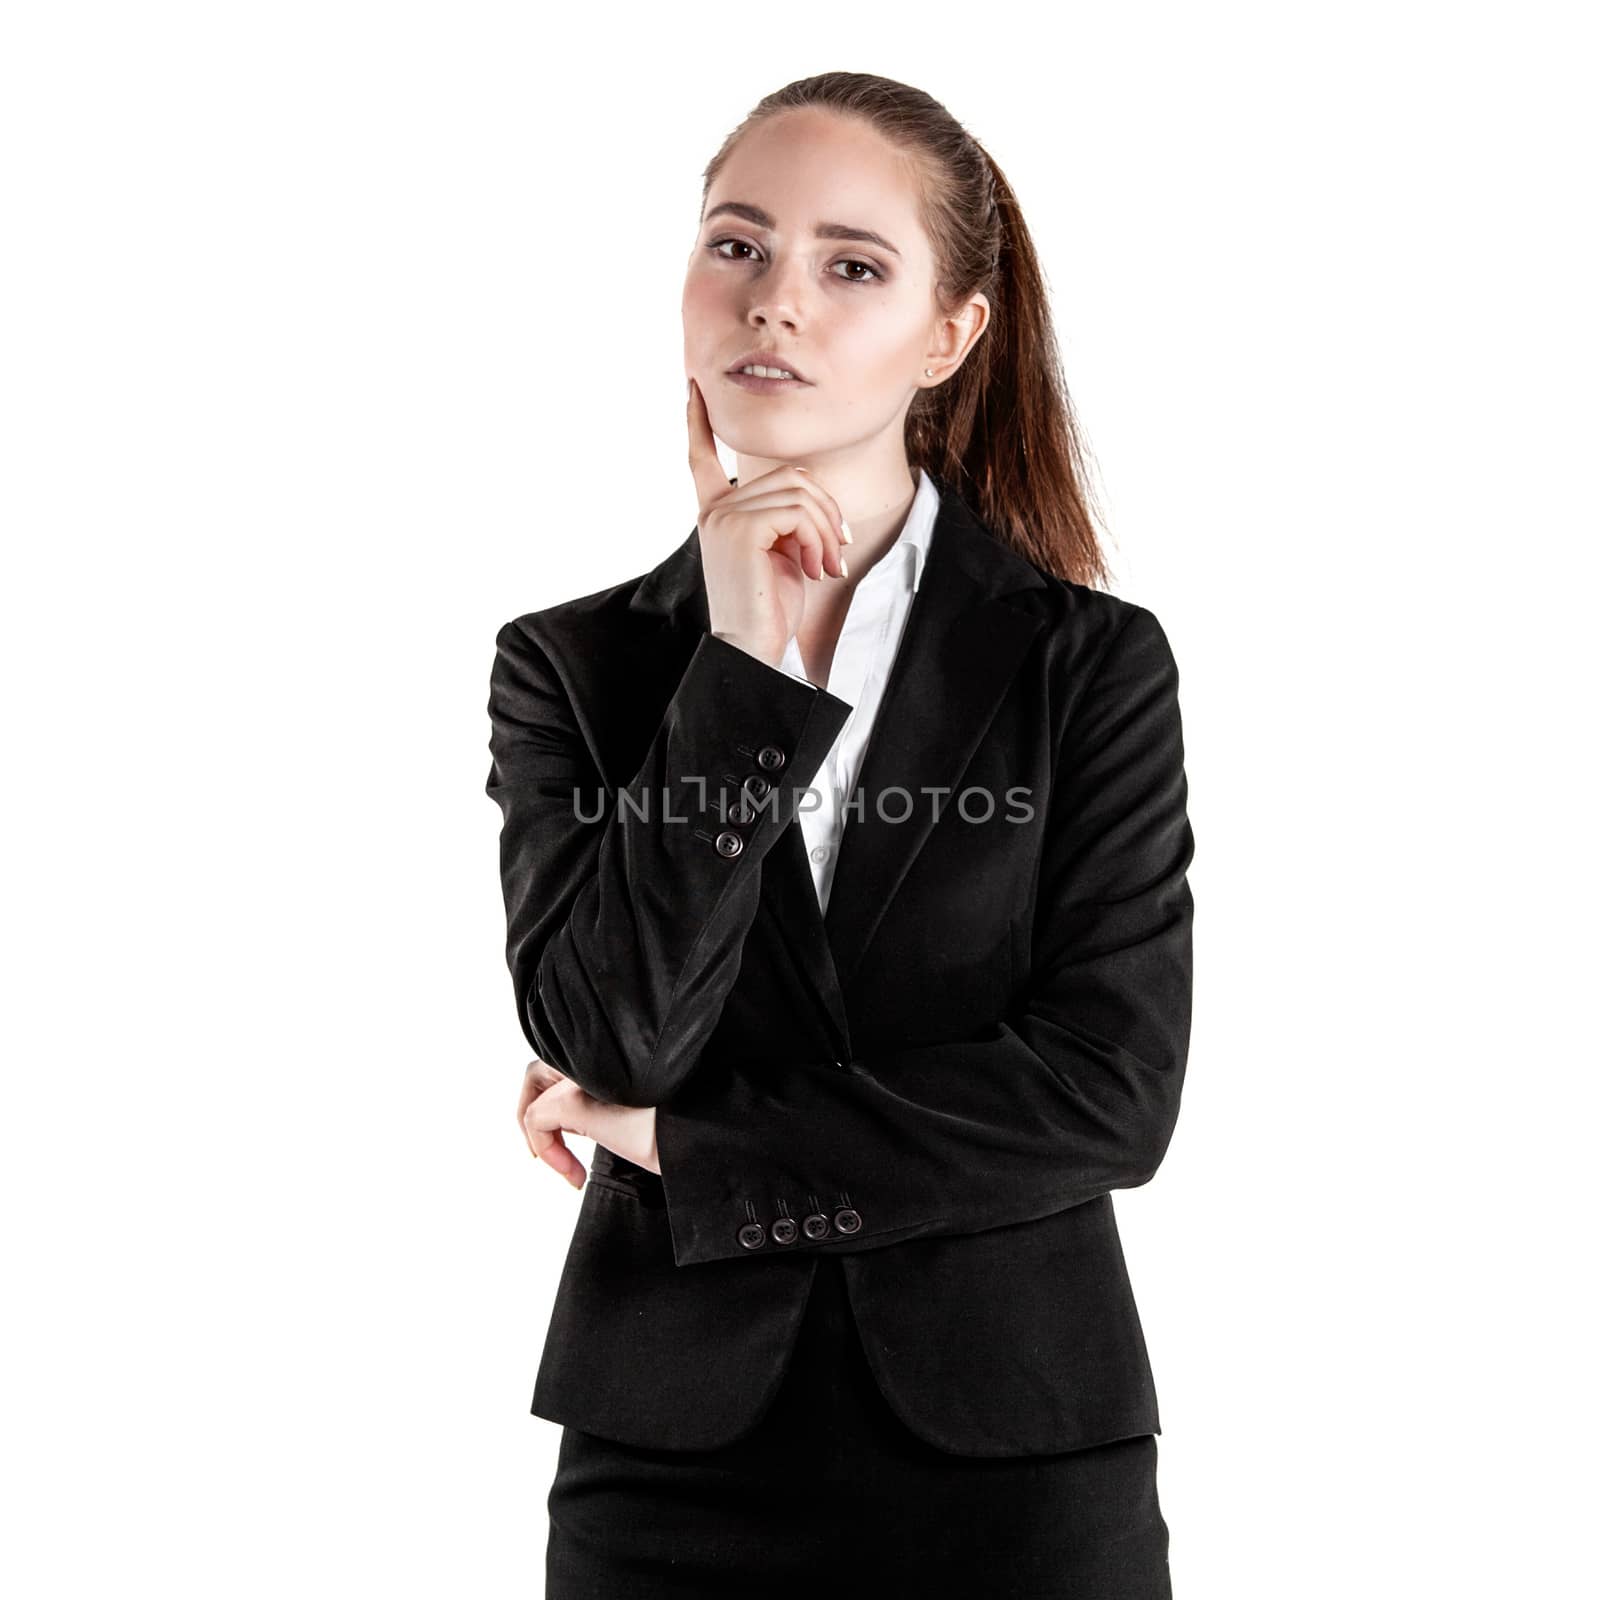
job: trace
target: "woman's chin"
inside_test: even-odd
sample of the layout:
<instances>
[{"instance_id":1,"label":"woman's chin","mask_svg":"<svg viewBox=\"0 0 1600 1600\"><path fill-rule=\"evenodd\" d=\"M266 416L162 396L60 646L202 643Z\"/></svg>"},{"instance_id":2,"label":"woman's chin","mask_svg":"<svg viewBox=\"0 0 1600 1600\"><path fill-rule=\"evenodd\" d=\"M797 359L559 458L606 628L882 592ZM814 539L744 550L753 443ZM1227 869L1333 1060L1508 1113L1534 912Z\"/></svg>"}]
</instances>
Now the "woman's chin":
<instances>
[{"instance_id":1,"label":"woman's chin","mask_svg":"<svg viewBox=\"0 0 1600 1600\"><path fill-rule=\"evenodd\" d=\"M719 427L714 430L719 441L741 457L780 463L805 460L814 453L814 447L791 429L741 427L726 431Z\"/></svg>"}]
</instances>

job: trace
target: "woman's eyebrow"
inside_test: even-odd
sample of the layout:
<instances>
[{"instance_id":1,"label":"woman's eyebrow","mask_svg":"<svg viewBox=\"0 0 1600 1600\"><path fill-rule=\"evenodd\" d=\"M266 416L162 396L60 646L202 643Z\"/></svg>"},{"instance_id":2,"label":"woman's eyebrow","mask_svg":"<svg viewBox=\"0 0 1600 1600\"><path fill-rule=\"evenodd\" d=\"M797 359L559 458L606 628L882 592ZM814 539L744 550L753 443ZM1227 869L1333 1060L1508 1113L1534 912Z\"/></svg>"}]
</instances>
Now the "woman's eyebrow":
<instances>
[{"instance_id":1,"label":"woman's eyebrow","mask_svg":"<svg viewBox=\"0 0 1600 1600\"><path fill-rule=\"evenodd\" d=\"M888 240L876 232L839 223L819 223L814 230L815 237L870 243L898 257L901 253ZM761 208L745 202L725 201L711 208L704 217L703 223L723 213L737 215L758 226L769 229L776 228L775 218Z\"/></svg>"}]
</instances>

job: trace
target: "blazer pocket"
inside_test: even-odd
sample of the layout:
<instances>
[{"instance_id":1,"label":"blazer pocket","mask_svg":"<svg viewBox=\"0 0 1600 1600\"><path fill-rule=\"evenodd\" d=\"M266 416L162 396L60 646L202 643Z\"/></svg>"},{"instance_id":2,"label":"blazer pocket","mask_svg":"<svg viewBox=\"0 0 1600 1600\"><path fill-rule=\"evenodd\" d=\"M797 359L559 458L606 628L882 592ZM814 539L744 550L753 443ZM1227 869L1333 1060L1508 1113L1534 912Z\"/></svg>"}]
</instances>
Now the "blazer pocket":
<instances>
[{"instance_id":1,"label":"blazer pocket","mask_svg":"<svg viewBox=\"0 0 1600 1600\"><path fill-rule=\"evenodd\" d=\"M659 1176L629 1162L619 1167L615 1155L601 1146L596 1146L586 1182L628 1197L644 1205L659 1207L665 1204L664 1189Z\"/></svg>"},{"instance_id":2,"label":"blazer pocket","mask_svg":"<svg viewBox=\"0 0 1600 1600\"><path fill-rule=\"evenodd\" d=\"M585 1187L594 1186L640 1201L642 1197L637 1187L619 1180L611 1175L595 1172L592 1168L585 1182Z\"/></svg>"}]
</instances>

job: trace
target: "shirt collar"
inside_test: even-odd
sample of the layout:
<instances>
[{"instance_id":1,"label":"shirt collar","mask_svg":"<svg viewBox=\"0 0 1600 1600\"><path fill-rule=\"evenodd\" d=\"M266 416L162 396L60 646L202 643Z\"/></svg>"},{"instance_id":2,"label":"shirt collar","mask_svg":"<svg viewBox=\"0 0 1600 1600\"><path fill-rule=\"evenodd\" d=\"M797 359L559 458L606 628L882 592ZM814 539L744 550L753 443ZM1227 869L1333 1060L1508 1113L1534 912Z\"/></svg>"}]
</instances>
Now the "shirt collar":
<instances>
[{"instance_id":1,"label":"shirt collar","mask_svg":"<svg viewBox=\"0 0 1600 1600\"><path fill-rule=\"evenodd\" d=\"M906 574L911 592L915 593L920 584L934 530L940 502L937 485L925 469L918 467L919 482L902 529L895 542L862 582L869 582L882 568Z\"/></svg>"}]
</instances>

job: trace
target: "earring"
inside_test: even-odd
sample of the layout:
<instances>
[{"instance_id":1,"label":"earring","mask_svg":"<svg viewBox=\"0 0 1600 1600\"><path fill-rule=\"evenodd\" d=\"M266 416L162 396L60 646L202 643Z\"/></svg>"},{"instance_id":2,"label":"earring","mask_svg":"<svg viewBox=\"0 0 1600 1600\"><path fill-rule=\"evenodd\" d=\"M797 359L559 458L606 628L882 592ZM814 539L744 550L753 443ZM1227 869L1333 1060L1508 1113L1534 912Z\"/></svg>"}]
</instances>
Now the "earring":
<instances>
[{"instance_id":1,"label":"earring","mask_svg":"<svg viewBox=\"0 0 1600 1600\"><path fill-rule=\"evenodd\" d=\"M930 378L934 376L933 372L931 368L924 368L925 376Z\"/></svg>"}]
</instances>

